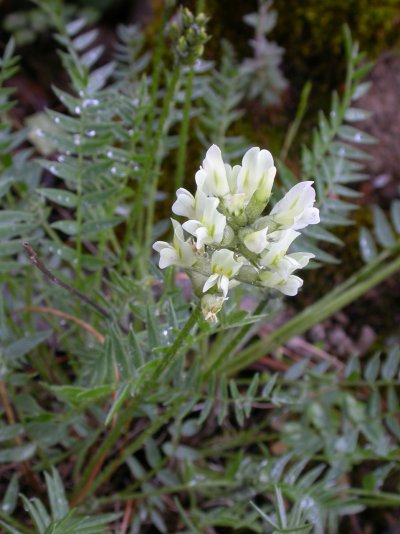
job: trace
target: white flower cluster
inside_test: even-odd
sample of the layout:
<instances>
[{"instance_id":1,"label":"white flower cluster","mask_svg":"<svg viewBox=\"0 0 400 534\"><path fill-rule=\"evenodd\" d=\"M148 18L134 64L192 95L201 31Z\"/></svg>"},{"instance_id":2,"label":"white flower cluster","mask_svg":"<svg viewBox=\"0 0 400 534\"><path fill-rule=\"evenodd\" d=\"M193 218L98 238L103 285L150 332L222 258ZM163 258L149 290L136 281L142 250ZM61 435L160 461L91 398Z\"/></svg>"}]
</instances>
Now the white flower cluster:
<instances>
[{"instance_id":1,"label":"white flower cluster","mask_svg":"<svg viewBox=\"0 0 400 534\"><path fill-rule=\"evenodd\" d=\"M174 230L173 245L159 240L152 247L160 253L159 268L175 265L185 268L191 278L196 292L204 295L202 302L205 318L216 321L216 315L226 298L229 289L242 282L279 290L286 295L296 295L303 282L294 272L306 266L314 255L306 252L288 253L289 247L307 225L319 223L319 210L314 207L315 191L311 181L300 182L290 189L282 199L278 201L268 215L261 216L270 198L276 171L271 153L255 147L247 151L242 160L242 165L231 166L223 162L220 149L214 144L208 150L202 165L196 175L197 190L195 196L181 187L177 192L177 199L172 208L173 213L188 219L183 225L172 219ZM185 238L185 232L191 236Z\"/></svg>"}]
</instances>

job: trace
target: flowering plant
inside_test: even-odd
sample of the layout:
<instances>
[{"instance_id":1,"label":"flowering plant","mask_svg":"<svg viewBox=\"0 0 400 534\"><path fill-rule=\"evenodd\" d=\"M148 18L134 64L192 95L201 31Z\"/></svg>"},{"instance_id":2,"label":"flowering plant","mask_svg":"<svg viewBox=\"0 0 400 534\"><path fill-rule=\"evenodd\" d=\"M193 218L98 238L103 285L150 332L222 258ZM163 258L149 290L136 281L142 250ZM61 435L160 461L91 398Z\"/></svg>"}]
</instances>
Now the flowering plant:
<instances>
[{"instance_id":1,"label":"flowering plant","mask_svg":"<svg viewBox=\"0 0 400 534\"><path fill-rule=\"evenodd\" d=\"M277 290L286 295L295 296L304 281L293 273L307 265L314 255L306 252L288 253L289 247L307 225L319 223L319 211L315 206L315 192L312 181L300 182L290 189L283 198L276 203L268 215L262 215L270 199L276 171L271 153L256 147L249 149L244 156L241 165L230 166L223 161L220 149L213 144L207 152L202 165L196 175L197 190L194 196L187 189L180 188L177 192L177 199L171 208L173 212L188 219L182 225L173 218L174 238L172 245L158 240L152 247L160 253L159 267L163 268L174 265L184 268L192 280L195 292L202 297L202 309L206 319L215 321L217 313L226 299L229 289L242 282Z\"/></svg>"}]
</instances>

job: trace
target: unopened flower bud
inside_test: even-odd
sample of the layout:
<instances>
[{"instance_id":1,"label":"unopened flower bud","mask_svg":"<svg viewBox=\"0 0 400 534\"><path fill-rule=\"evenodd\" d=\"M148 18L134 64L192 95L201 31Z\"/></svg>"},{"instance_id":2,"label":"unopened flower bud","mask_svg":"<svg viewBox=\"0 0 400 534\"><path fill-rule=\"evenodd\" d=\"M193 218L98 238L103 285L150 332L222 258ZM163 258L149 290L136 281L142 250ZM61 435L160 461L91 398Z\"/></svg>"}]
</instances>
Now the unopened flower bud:
<instances>
[{"instance_id":1,"label":"unopened flower bud","mask_svg":"<svg viewBox=\"0 0 400 534\"><path fill-rule=\"evenodd\" d=\"M179 22L172 25L170 34L176 51L178 61L183 64L191 65L202 56L204 49L204 43L209 39L205 30L207 19L203 14L197 16L193 15L189 9L183 8L180 12Z\"/></svg>"}]
</instances>

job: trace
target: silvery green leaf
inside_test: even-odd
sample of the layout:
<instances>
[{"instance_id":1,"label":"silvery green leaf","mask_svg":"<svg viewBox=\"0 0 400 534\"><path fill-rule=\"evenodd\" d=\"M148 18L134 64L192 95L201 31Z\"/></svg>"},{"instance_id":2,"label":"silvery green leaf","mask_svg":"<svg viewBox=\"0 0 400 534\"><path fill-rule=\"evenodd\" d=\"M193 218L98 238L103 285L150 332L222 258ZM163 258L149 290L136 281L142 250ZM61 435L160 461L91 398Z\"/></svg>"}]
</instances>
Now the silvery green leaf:
<instances>
[{"instance_id":1,"label":"silvery green leaf","mask_svg":"<svg viewBox=\"0 0 400 534\"><path fill-rule=\"evenodd\" d=\"M399 347L393 347L389 352L382 366L382 377L387 380L393 379L397 372L399 366L400 358L400 351Z\"/></svg>"},{"instance_id":2,"label":"silvery green leaf","mask_svg":"<svg viewBox=\"0 0 400 534\"><path fill-rule=\"evenodd\" d=\"M369 262L377 256L377 249L372 235L368 229L364 227L361 227L359 235L359 245L362 259L365 263Z\"/></svg>"},{"instance_id":3,"label":"silvery green leaf","mask_svg":"<svg viewBox=\"0 0 400 534\"><path fill-rule=\"evenodd\" d=\"M68 235L72 236L76 235L79 231L79 229L78 222L73 220L62 220L58 221L55 221L57 222L51 224L51 227L61 231L62 232Z\"/></svg>"},{"instance_id":4,"label":"silvery green leaf","mask_svg":"<svg viewBox=\"0 0 400 534\"><path fill-rule=\"evenodd\" d=\"M317 240L332 243L342 247L343 241L334 234L325 229L322 225L310 225L301 232L308 237L311 237Z\"/></svg>"},{"instance_id":5,"label":"silvery green leaf","mask_svg":"<svg viewBox=\"0 0 400 534\"><path fill-rule=\"evenodd\" d=\"M309 360L306 358L300 360L293 365L285 372L284 379L290 381L294 381L302 377L306 370L309 363Z\"/></svg>"},{"instance_id":6,"label":"silvery green leaf","mask_svg":"<svg viewBox=\"0 0 400 534\"><path fill-rule=\"evenodd\" d=\"M103 88L111 74L112 74L115 68L115 62L112 61L92 72L89 77L89 81L87 87L87 93L90 95L98 91Z\"/></svg>"},{"instance_id":7,"label":"silvery green leaf","mask_svg":"<svg viewBox=\"0 0 400 534\"><path fill-rule=\"evenodd\" d=\"M118 411L130 394L131 385L132 385L130 381L126 382L123 382L119 387L105 421L105 426L108 426L112 420L114 416Z\"/></svg>"},{"instance_id":8,"label":"silvery green leaf","mask_svg":"<svg viewBox=\"0 0 400 534\"><path fill-rule=\"evenodd\" d=\"M13 514L17 504L19 489L19 476L16 472L12 477L9 483L5 492L4 497L0 509L5 513L9 515Z\"/></svg>"},{"instance_id":9,"label":"silvery green leaf","mask_svg":"<svg viewBox=\"0 0 400 534\"><path fill-rule=\"evenodd\" d=\"M43 160L38 160L41 166L45 168L55 176L64 179L72 184L76 184L77 174L77 163L73 160L70 159L61 163L51 161Z\"/></svg>"},{"instance_id":10,"label":"silvery green leaf","mask_svg":"<svg viewBox=\"0 0 400 534\"><path fill-rule=\"evenodd\" d=\"M261 393L261 397L267 399L269 398L274 388L277 381L279 375L276 372L267 382L263 388Z\"/></svg>"},{"instance_id":11,"label":"silvery green leaf","mask_svg":"<svg viewBox=\"0 0 400 534\"><path fill-rule=\"evenodd\" d=\"M14 439L24 433L24 428L22 425L18 424L12 424L14 425L3 426L5 427L0 427L0 442Z\"/></svg>"},{"instance_id":12,"label":"silvery green leaf","mask_svg":"<svg viewBox=\"0 0 400 534\"><path fill-rule=\"evenodd\" d=\"M329 142L330 142L332 136L331 132L331 128L329 123L322 111L320 111L319 116L319 120L318 124L322 139L322 140L325 144Z\"/></svg>"},{"instance_id":13,"label":"silvery green leaf","mask_svg":"<svg viewBox=\"0 0 400 534\"><path fill-rule=\"evenodd\" d=\"M390 431L391 431L398 441L399 439L400 441L400 424L398 420L395 416L390 415L386 415L385 418L385 422Z\"/></svg>"},{"instance_id":14,"label":"silvery green leaf","mask_svg":"<svg viewBox=\"0 0 400 534\"><path fill-rule=\"evenodd\" d=\"M36 444L32 443L32 444L23 445L19 446L15 446L11 448L5 449L0 450L0 463L4 463L23 462L31 458L35 454L36 448Z\"/></svg>"},{"instance_id":15,"label":"silvery green leaf","mask_svg":"<svg viewBox=\"0 0 400 534\"><path fill-rule=\"evenodd\" d=\"M350 226L354 224L353 221L350 220L343 215L341 214L320 212L320 218L321 222L329 226Z\"/></svg>"},{"instance_id":16,"label":"silvery green leaf","mask_svg":"<svg viewBox=\"0 0 400 534\"><path fill-rule=\"evenodd\" d=\"M98 34L98 30L96 28L85 33L80 35L73 40L73 44L74 48L78 51L81 51L85 49L93 43L93 42L96 38Z\"/></svg>"},{"instance_id":17,"label":"silvery green leaf","mask_svg":"<svg viewBox=\"0 0 400 534\"><path fill-rule=\"evenodd\" d=\"M338 133L341 138L348 141L359 144L372 144L376 143L376 139L370 135L356 128L346 125L344 125L339 128Z\"/></svg>"},{"instance_id":18,"label":"silvery green leaf","mask_svg":"<svg viewBox=\"0 0 400 534\"><path fill-rule=\"evenodd\" d=\"M147 463L153 468L157 468L161 461L162 457L159 449L154 439L150 437L146 441L144 447L144 451Z\"/></svg>"},{"instance_id":19,"label":"silvery green leaf","mask_svg":"<svg viewBox=\"0 0 400 534\"><path fill-rule=\"evenodd\" d=\"M67 24L65 28L69 36L73 36L77 34L78 32L84 28L88 21L84 18L79 18Z\"/></svg>"},{"instance_id":20,"label":"silvery green leaf","mask_svg":"<svg viewBox=\"0 0 400 534\"><path fill-rule=\"evenodd\" d=\"M131 356L131 358L135 368L141 367L145 362L145 356L136 334L131 326L127 339L128 345L128 350Z\"/></svg>"},{"instance_id":21,"label":"silvery green leaf","mask_svg":"<svg viewBox=\"0 0 400 534\"><path fill-rule=\"evenodd\" d=\"M350 122L354 122L366 120L371 117L372 113L368 111L358 108L351 107L346 110L345 115L345 119Z\"/></svg>"},{"instance_id":22,"label":"silvery green leaf","mask_svg":"<svg viewBox=\"0 0 400 534\"><path fill-rule=\"evenodd\" d=\"M37 228L37 223L12 223L7 225L0 223L0 239L10 239L16 236L28 237L31 233L31 232Z\"/></svg>"},{"instance_id":23,"label":"silvery green leaf","mask_svg":"<svg viewBox=\"0 0 400 534\"><path fill-rule=\"evenodd\" d=\"M274 489L275 489L276 506L277 512L277 517L279 526L282 530L287 528L287 518L285 504L283 498L282 493L279 487L276 485Z\"/></svg>"},{"instance_id":24,"label":"silvery green leaf","mask_svg":"<svg viewBox=\"0 0 400 534\"><path fill-rule=\"evenodd\" d=\"M371 82L363 82L356 87L353 93L352 98L353 101L358 99L365 95L369 90L371 86Z\"/></svg>"},{"instance_id":25,"label":"silvery green leaf","mask_svg":"<svg viewBox=\"0 0 400 534\"><path fill-rule=\"evenodd\" d=\"M20 239L16 239L10 241L0 242L0 257L11 255L18 253L22 251L22 244Z\"/></svg>"},{"instance_id":26,"label":"silvery green leaf","mask_svg":"<svg viewBox=\"0 0 400 534\"><path fill-rule=\"evenodd\" d=\"M400 200L394 200L391 204L390 213L391 211L391 219L394 227L397 233L400 234Z\"/></svg>"},{"instance_id":27,"label":"silvery green leaf","mask_svg":"<svg viewBox=\"0 0 400 534\"><path fill-rule=\"evenodd\" d=\"M359 198L363 196L363 194L351 188L341 185L335 184L332 189L333 192L341 196L351 198Z\"/></svg>"},{"instance_id":28,"label":"silvery green leaf","mask_svg":"<svg viewBox=\"0 0 400 534\"><path fill-rule=\"evenodd\" d=\"M41 501L37 498L28 499L25 495L21 495L21 498L24 504L25 509L28 511L38 530L40 534L44 534L47 528L51 522L49 515Z\"/></svg>"},{"instance_id":29,"label":"silvery green leaf","mask_svg":"<svg viewBox=\"0 0 400 534\"><path fill-rule=\"evenodd\" d=\"M390 413L397 413L399 410L399 400L396 391L396 387L392 385L389 385L387 391L387 399L388 409Z\"/></svg>"},{"instance_id":30,"label":"silvery green leaf","mask_svg":"<svg viewBox=\"0 0 400 534\"><path fill-rule=\"evenodd\" d=\"M353 378L357 379L360 375L360 361L358 356L355 356L351 357L346 365L345 372L345 377L348 379L353 379Z\"/></svg>"},{"instance_id":31,"label":"silvery green leaf","mask_svg":"<svg viewBox=\"0 0 400 534\"><path fill-rule=\"evenodd\" d=\"M81 62L89 69L96 63L103 53L105 48L104 45L99 45L94 48L93 48L81 56Z\"/></svg>"},{"instance_id":32,"label":"silvery green leaf","mask_svg":"<svg viewBox=\"0 0 400 534\"><path fill-rule=\"evenodd\" d=\"M357 209L358 207L357 205L349 202L345 202L345 201L332 198L327 198L324 203L324 207L325 205L328 211L335 212L335 213L340 212L344 213Z\"/></svg>"},{"instance_id":33,"label":"silvery green leaf","mask_svg":"<svg viewBox=\"0 0 400 534\"><path fill-rule=\"evenodd\" d=\"M68 502L66 498L64 487L60 476L57 470L53 466L51 475L45 471L45 478L47 487L47 491L48 495L53 519L57 520L61 520L67 515L69 511L69 507Z\"/></svg>"},{"instance_id":34,"label":"silvery green leaf","mask_svg":"<svg viewBox=\"0 0 400 534\"><path fill-rule=\"evenodd\" d=\"M124 219L121 217L110 217L102 220L98 220L85 222L82 226L82 234L85 235L96 234L104 231L114 227L121 223Z\"/></svg>"},{"instance_id":35,"label":"silvery green leaf","mask_svg":"<svg viewBox=\"0 0 400 534\"><path fill-rule=\"evenodd\" d=\"M358 160L369 160L373 158L364 151L354 148L354 147L344 143L335 141L331 144L330 151L332 155L343 158L348 158Z\"/></svg>"},{"instance_id":36,"label":"silvery green leaf","mask_svg":"<svg viewBox=\"0 0 400 534\"><path fill-rule=\"evenodd\" d=\"M163 451L167 456L181 460L189 461L198 459L200 455L199 451L191 447L184 445L180 445L176 446L171 442L166 442L162 447Z\"/></svg>"},{"instance_id":37,"label":"silvery green leaf","mask_svg":"<svg viewBox=\"0 0 400 534\"><path fill-rule=\"evenodd\" d=\"M390 224L387 219L385 214L382 209L378 206L373 206L374 229L374 233L379 243L383 246L388 248L393 247L396 243L396 238Z\"/></svg>"},{"instance_id":38,"label":"silvery green leaf","mask_svg":"<svg viewBox=\"0 0 400 534\"><path fill-rule=\"evenodd\" d=\"M37 192L46 198L62 206L67 207L76 207L78 200L78 198L76 194L69 191L63 189L49 188L38 188Z\"/></svg>"},{"instance_id":39,"label":"silvery green leaf","mask_svg":"<svg viewBox=\"0 0 400 534\"><path fill-rule=\"evenodd\" d=\"M28 221L32 221L33 215L28 212L12 210L2 210L0 213L0 228L17 222Z\"/></svg>"},{"instance_id":40,"label":"silvery green leaf","mask_svg":"<svg viewBox=\"0 0 400 534\"><path fill-rule=\"evenodd\" d=\"M45 331L39 332L21 338L5 347L3 353L5 358L12 360L15 359L19 359L26 355L38 345L44 341L53 333L50 329Z\"/></svg>"}]
</instances>

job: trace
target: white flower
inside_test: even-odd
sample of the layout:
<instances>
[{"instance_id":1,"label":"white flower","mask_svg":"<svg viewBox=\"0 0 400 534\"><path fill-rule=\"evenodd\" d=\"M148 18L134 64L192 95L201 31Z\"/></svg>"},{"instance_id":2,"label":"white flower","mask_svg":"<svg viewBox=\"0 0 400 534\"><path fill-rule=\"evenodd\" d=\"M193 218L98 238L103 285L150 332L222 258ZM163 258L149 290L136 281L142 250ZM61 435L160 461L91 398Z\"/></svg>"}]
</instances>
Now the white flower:
<instances>
[{"instance_id":1,"label":"white flower","mask_svg":"<svg viewBox=\"0 0 400 534\"><path fill-rule=\"evenodd\" d=\"M224 298L227 295L229 287L232 287L232 281L230 282L230 278L234 277L241 268L242 264L234 260L234 252L226 249L222 249L214 252L211 259L212 265L212 273L209 277L204 285L203 290L204 293L216 284L220 291L222 291Z\"/></svg>"},{"instance_id":2,"label":"white flower","mask_svg":"<svg viewBox=\"0 0 400 534\"><path fill-rule=\"evenodd\" d=\"M260 273L259 277L262 283L265 287L269 287L278 290L284 294L290 296L295 296L298 292L299 288L303 285L303 280L295 275L291 275L286 278L277 272L269 271L265 271Z\"/></svg>"},{"instance_id":3,"label":"white flower","mask_svg":"<svg viewBox=\"0 0 400 534\"><path fill-rule=\"evenodd\" d=\"M221 152L218 146L212 145L208 150L202 166L196 174L196 181L198 188L205 192L208 195L212 195L218 197L223 197L230 192L225 166L225 165L222 159Z\"/></svg>"},{"instance_id":4,"label":"white flower","mask_svg":"<svg viewBox=\"0 0 400 534\"><path fill-rule=\"evenodd\" d=\"M242 160L242 165L231 166L223 162L220 149L216 145L212 145L207 153L202 166L196 174L196 181L198 188L206 194L220 198L226 211L234 216L240 215L254 196L257 202L266 203L269 199L276 172L272 156L269 151L255 147L248 150Z\"/></svg>"},{"instance_id":5,"label":"white flower","mask_svg":"<svg viewBox=\"0 0 400 534\"><path fill-rule=\"evenodd\" d=\"M193 251L192 245L184 240L184 235L182 227L178 222L173 219L171 219L174 229L174 234L173 245L163 241L154 242L153 249L160 253L159 267L163 269L171 265L174 265L182 267L190 267L195 263L196 259L195 255Z\"/></svg>"},{"instance_id":6,"label":"white flower","mask_svg":"<svg viewBox=\"0 0 400 534\"><path fill-rule=\"evenodd\" d=\"M246 152L242 160L242 166L237 177L237 192L245 194L249 201L255 192L256 199L261 202L266 202L270 196L276 172L272 156L270 152L266 150L261 150L257 147L253 147Z\"/></svg>"},{"instance_id":7,"label":"white flower","mask_svg":"<svg viewBox=\"0 0 400 534\"><path fill-rule=\"evenodd\" d=\"M219 199L211 197L207 197L203 191L198 190L194 199L193 218L183 224L183 228L188 232L197 238L196 246L199 250L206 244L217 244L222 241L226 223L226 217L217 211ZM178 205L183 207L183 204Z\"/></svg>"},{"instance_id":8,"label":"white flower","mask_svg":"<svg viewBox=\"0 0 400 534\"><path fill-rule=\"evenodd\" d=\"M287 230L273 232L268 236L269 244L266 251L262 256L260 260L261 265L271 268L277 268L282 258L286 256L286 253L292 243L300 234L300 233L288 228Z\"/></svg>"},{"instance_id":9,"label":"white flower","mask_svg":"<svg viewBox=\"0 0 400 534\"><path fill-rule=\"evenodd\" d=\"M312 180L299 183L292 187L280 201L275 205L270 214L274 222L282 228L291 228L295 230L301 229L310 224L316 224L320 222L319 214L319 210L313 206L315 199L315 191L312 185Z\"/></svg>"},{"instance_id":10,"label":"white flower","mask_svg":"<svg viewBox=\"0 0 400 534\"><path fill-rule=\"evenodd\" d=\"M183 188L179 188L176 193L177 199L172 207L172 211L177 215L185 216L190 219L195 218L195 199L190 192Z\"/></svg>"},{"instance_id":11,"label":"white flower","mask_svg":"<svg viewBox=\"0 0 400 534\"><path fill-rule=\"evenodd\" d=\"M269 242L267 237L268 227L248 234L244 237L243 242L248 249L252 252L259 254L263 252L267 247Z\"/></svg>"},{"instance_id":12,"label":"white flower","mask_svg":"<svg viewBox=\"0 0 400 534\"><path fill-rule=\"evenodd\" d=\"M306 252L288 253L293 242L300 234L298 230L319 222L319 211L314 205L316 196L312 181L298 183L275 205L269 215L261 216L270 197L276 172L271 152L256 147L249 149L245 154L240 165L231 166L224 163L219 147L213 144L208 150L196 177L197 190L195 195L182 188L177 190L177 198L172 208L174 214L188 218L182 225L173 220L174 232L173 245L158 240L152 247L160 253L159 265L162 269L172 264L186 268L197 294L202 291L201 307L206 320L213 322L227 297L229 289L243 282L276 289L286 295L296 295L303 282L294 272L306 266L314 255ZM184 230L195 237L185 241Z\"/></svg>"},{"instance_id":13,"label":"white flower","mask_svg":"<svg viewBox=\"0 0 400 534\"><path fill-rule=\"evenodd\" d=\"M315 257L315 255L311 253L303 252L299 252L295 253L289 254L285 257L293 264L291 265L297 265L291 270L290 274L295 270L304 268L308 265L309 261Z\"/></svg>"},{"instance_id":14,"label":"white flower","mask_svg":"<svg viewBox=\"0 0 400 534\"><path fill-rule=\"evenodd\" d=\"M278 273L283 277L288 278L294 271L305 267L314 256L314 254L308 253L292 253L294 254L289 254L282 257L273 265L271 266L271 270Z\"/></svg>"}]
</instances>

